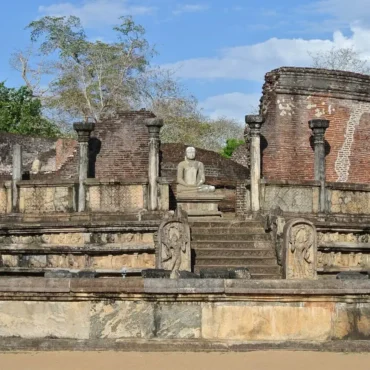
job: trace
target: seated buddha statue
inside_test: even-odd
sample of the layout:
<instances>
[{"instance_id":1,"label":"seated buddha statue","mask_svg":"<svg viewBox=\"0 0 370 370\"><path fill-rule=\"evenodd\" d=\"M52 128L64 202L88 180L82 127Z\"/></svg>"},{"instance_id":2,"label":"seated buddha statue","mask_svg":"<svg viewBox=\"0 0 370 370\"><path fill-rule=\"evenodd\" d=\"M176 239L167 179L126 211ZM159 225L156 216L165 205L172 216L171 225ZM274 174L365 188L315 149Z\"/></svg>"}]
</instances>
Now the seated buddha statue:
<instances>
[{"instance_id":1,"label":"seated buddha statue","mask_svg":"<svg viewBox=\"0 0 370 370\"><path fill-rule=\"evenodd\" d=\"M215 192L215 186L205 184L205 174L204 167L203 163L195 160L196 151L194 147L187 147L186 150L185 160L179 163L177 170L177 194L185 193L208 192Z\"/></svg>"}]
</instances>

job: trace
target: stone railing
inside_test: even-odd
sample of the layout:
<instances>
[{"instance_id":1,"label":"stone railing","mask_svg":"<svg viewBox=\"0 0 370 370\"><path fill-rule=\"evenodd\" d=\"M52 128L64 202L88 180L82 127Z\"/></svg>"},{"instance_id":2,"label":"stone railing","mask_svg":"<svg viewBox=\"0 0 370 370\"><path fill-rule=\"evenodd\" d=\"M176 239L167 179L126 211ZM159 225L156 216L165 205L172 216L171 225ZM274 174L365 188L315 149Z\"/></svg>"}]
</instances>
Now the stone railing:
<instances>
[{"instance_id":1,"label":"stone railing","mask_svg":"<svg viewBox=\"0 0 370 370\"><path fill-rule=\"evenodd\" d=\"M325 195L323 206L320 197L321 186L319 181L285 181L277 180L269 181L262 179L260 182L260 203L261 211L265 213L280 211L284 213L305 214L333 214L365 215L370 214L370 185L366 184L334 183L325 183ZM250 201L250 184L248 181L243 184L239 184L237 198L239 210L239 214L244 213L248 213L252 212Z\"/></svg>"},{"instance_id":2,"label":"stone railing","mask_svg":"<svg viewBox=\"0 0 370 370\"><path fill-rule=\"evenodd\" d=\"M21 181L17 182L17 186L19 189L19 213L43 213L66 212L73 212L76 208L75 202L76 196L76 187L74 182L68 181L60 181L56 182L46 181L31 181Z\"/></svg>"},{"instance_id":3,"label":"stone railing","mask_svg":"<svg viewBox=\"0 0 370 370\"><path fill-rule=\"evenodd\" d=\"M31 212L32 214L78 212L78 193L79 184L72 180L67 181L63 180L22 180L16 182L17 193L14 192L11 181L7 181L0 183L0 214L21 213L26 214ZM99 213L103 212L116 213L120 213L135 212L144 209L148 209L148 183L147 179L142 179L101 181L94 179L88 179L83 182L86 206L85 211ZM164 179L158 179L158 211L165 211L169 209L169 187L168 182Z\"/></svg>"},{"instance_id":4,"label":"stone railing","mask_svg":"<svg viewBox=\"0 0 370 370\"><path fill-rule=\"evenodd\" d=\"M84 182L87 189L86 196L87 210L94 212L132 212L144 209L148 209L148 179L136 179L121 181L101 181L94 179L89 179ZM165 180L158 181L158 211L168 210L169 205L168 184Z\"/></svg>"},{"instance_id":5,"label":"stone railing","mask_svg":"<svg viewBox=\"0 0 370 370\"><path fill-rule=\"evenodd\" d=\"M86 191L86 198L87 210L94 212L129 212L147 208L147 188L148 184L147 179L141 179L129 181L101 181L94 179L89 179L85 181Z\"/></svg>"}]
</instances>

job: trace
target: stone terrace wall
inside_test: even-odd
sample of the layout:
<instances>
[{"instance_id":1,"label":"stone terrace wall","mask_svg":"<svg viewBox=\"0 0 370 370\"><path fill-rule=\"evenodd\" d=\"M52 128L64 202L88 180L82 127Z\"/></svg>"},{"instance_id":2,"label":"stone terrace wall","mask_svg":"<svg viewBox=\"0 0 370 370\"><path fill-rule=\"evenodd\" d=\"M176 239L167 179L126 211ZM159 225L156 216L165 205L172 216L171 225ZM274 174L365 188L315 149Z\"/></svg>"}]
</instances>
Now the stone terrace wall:
<instances>
[{"instance_id":1,"label":"stone terrace wall","mask_svg":"<svg viewBox=\"0 0 370 370\"><path fill-rule=\"evenodd\" d=\"M274 341L282 348L285 342L299 343L312 341L322 349L331 341L347 343L343 346L346 350L352 341L370 340L370 324L368 319L370 311L370 291L368 281L260 281L247 280L191 279L176 280L166 279L84 279L2 278L0 285L0 349L19 349L22 343L32 349L43 348L54 349L62 338L69 349L81 349L94 348L102 341L109 342L109 349L116 348L114 343L135 343L134 350L140 348L137 341L144 342L146 350L166 339L167 350L176 348L176 342L182 341L183 348L201 348L208 351L221 343L223 352L232 341L236 350L240 350L236 344L248 343L250 351L252 341L263 341L265 346ZM38 346L38 340L44 340L43 346Z\"/></svg>"},{"instance_id":2,"label":"stone terrace wall","mask_svg":"<svg viewBox=\"0 0 370 370\"><path fill-rule=\"evenodd\" d=\"M267 73L262 96L261 111L267 120L262 128L263 176L270 180L313 180L314 172L314 154L312 145L310 141L311 131L308 126L308 121L315 118L321 118L330 120L330 126L326 133L327 147L327 180L334 182L366 183L370 181L370 147L369 143L370 131L370 77L354 73L304 68L281 68Z\"/></svg>"}]
</instances>

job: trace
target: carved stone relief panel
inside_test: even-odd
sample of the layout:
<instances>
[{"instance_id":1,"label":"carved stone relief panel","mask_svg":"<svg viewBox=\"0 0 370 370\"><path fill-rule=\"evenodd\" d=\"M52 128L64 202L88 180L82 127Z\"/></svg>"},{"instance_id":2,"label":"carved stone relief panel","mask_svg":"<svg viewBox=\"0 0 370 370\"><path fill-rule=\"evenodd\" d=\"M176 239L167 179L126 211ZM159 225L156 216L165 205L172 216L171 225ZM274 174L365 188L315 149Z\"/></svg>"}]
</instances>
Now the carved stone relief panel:
<instances>
[{"instance_id":1,"label":"carved stone relief panel","mask_svg":"<svg viewBox=\"0 0 370 370\"><path fill-rule=\"evenodd\" d=\"M140 209L144 208L144 194L143 185L134 185L106 184L108 185L92 186L89 189L89 202L91 211L116 212L123 212Z\"/></svg>"},{"instance_id":2,"label":"carved stone relief panel","mask_svg":"<svg viewBox=\"0 0 370 370\"><path fill-rule=\"evenodd\" d=\"M303 219L295 219L289 221L284 228L284 274L286 279L315 279L317 276L316 266L317 254L317 235L315 226L310 221Z\"/></svg>"},{"instance_id":3,"label":"carved stone relief panel","mask_svg":"<svg viewBox=\"0 0 370 370\"><path fill-rule=\"evenodd\" d=\"M20 197L20 210L24 213L37 213L60 212L66 212L71 211L73 202L72 199L72 189L65 187L27 187L21 188Z\"/></svg>"},{"instance_id":4,"label":"carved stone relief panel","mask_svg":"<svg viewBox=\"0 0 370 370\"><path fill-rule=\"evenodd\" d=\"M285 212L312 213L313 211L313 192L312 188L293 187L266 186L263 208L265 211L276 209L280 209Z\"/></svg>"},{"instance_id":5,"label":"carved stone relief panel","mask_svg":"<svg viewBox=\"0 0 370 370\"><path fill-rule=\"evenodd\" d=\"M191 271L191 259L190 236L190 228L186 216L179 211L177 211L175 215L164 220L159 228L158 235L158 245L159 249L157 267L163 269L171 271L171 278L177 278L179 271Z\"/></svg>"}]
</instances>

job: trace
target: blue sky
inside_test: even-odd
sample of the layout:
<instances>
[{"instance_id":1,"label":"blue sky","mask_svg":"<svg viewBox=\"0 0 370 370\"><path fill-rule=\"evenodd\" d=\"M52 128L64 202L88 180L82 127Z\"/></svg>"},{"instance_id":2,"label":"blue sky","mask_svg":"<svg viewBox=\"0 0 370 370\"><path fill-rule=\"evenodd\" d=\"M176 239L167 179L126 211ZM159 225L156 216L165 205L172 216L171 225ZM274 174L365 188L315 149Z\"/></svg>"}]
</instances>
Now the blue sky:
<instances>
[{"instance_id":1,"label":"blue sky","mask_svg":"<svg viewBox=\"0 0 370 370\"><path fill-rule=\"evenodd\" d=\"M159 54L153 62L174 69L189 91L197 97L205 112L214 117L224 115L243 120L243 116L258 104L264 74L270 70L284 65L297 66L308 66L311 61L308 53L338 47L354 47L364 59L370 58L370 8L368 0L318 0L310 1L288 0L216 0L211 1L163 0L68 0L63 1L49 0L2 1L2 20L0 27L2 38L2 51L0 61L0 81L5 80L8 86L17 86L22 83L19 74L9 66L11 53L28 45L29 35L24 28L29 22L44 15L78 15L81 19L90 38L112 39L112 26L117 23L118 16L130 14L146 28L149 41L155 44Z\"/></svg>"}]
</instances>

